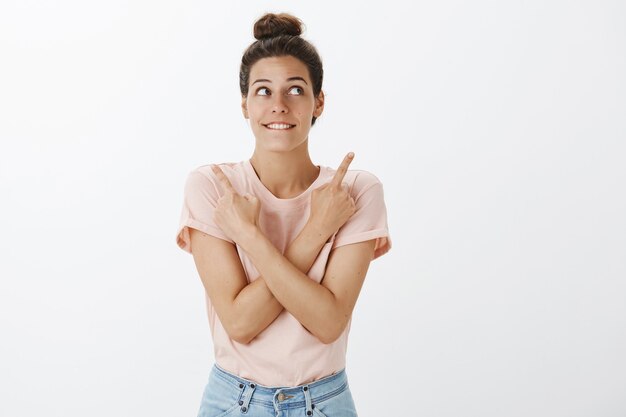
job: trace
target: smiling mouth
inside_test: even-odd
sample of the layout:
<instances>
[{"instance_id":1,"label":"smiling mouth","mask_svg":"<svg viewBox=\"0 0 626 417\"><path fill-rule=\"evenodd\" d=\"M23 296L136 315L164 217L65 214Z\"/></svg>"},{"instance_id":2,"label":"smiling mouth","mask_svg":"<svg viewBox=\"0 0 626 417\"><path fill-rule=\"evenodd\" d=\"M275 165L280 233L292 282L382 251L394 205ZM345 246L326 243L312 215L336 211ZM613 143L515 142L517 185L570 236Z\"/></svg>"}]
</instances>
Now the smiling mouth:
<instances>
[{"instance_id":1,"label":"smiling mouth","mask_svg":"<svg viewBox=\"0 0 626 417\"><path fill-rule=\"evenodd\" d=\"M270 124L266 125L262 125L266 128L270 130L277 131L285 130L289 130L295 127L295 125L285 124ZM274 127L269 127L271 126L276 126Z\"/></svg>"}]
</instances>

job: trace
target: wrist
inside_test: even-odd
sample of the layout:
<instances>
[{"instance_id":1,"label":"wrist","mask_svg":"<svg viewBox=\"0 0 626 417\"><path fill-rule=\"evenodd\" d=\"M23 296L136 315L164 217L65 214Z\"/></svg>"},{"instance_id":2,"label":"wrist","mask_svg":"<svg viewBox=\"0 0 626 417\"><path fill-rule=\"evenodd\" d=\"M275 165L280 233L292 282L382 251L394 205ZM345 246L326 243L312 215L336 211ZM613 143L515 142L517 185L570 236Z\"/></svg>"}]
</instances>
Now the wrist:
<instances>
[{"instance_id":1,"label":"wrist","mask_svg":"<svg viewBox=\"0 0 626 417\"><path fill-rule=\"evenodd\" d=\"M301 233L303 238L309 242L316 243L325 244L332 235L332 233L329 233L317 224L313 222L307 222L304 227Z\"/></svg>"},{"instance_id":2,"label":"wrist","mask_svg":"<svg viewBox=\"0 0 626 417\"><path fill-rule=\"evenodd\" d=\"M256 224L247 226L241 231L239 241L236 243L245 250L247 251L254 242L260 238L264 236L262 232Z\"/></svg>"}]
</instances>

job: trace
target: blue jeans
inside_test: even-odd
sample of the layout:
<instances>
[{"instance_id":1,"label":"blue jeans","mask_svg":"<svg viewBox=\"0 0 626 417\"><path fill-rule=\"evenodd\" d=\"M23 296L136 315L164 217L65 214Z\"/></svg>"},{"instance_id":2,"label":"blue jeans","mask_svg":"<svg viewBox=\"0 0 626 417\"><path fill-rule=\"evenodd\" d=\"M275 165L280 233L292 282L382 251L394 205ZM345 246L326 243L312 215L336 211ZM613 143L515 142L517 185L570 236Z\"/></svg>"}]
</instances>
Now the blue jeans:
<instances>
[{"instance_id":1,"label":"blue jeans","mask_svg":"<svg viewBox=\"0 0 626 417\"><path fill-rule=\"evenodd\" d=\"M247 417L357 417L355 405L349 387L345 368L334 374L310 383L294 387L267 387L232 374L215 364L210 371L209 379L202 396L198 417L230 417L234 416Z\"/></svg>"}]
</instances>

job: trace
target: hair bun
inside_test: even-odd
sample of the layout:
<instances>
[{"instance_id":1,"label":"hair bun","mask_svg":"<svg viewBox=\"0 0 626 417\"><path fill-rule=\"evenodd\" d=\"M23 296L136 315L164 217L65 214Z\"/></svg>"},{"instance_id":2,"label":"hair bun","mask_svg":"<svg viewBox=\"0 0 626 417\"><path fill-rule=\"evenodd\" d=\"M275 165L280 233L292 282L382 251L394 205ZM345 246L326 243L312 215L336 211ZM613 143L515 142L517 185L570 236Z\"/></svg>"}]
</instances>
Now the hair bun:
<instances>
[{"instance_id":1,"label":"hair bun","mask_svg":"<svg viewBox=\"0 0 626 417\"><path fill-rule=\"evenodd\" d=\"M259 40L284 35L299 36L302 32L301 26L303 25L302 21L293 15L286 13L281 13L277 14L271 13L267 13L257 20L254 25L254 37Z\"/></svg>"}]
</instances>

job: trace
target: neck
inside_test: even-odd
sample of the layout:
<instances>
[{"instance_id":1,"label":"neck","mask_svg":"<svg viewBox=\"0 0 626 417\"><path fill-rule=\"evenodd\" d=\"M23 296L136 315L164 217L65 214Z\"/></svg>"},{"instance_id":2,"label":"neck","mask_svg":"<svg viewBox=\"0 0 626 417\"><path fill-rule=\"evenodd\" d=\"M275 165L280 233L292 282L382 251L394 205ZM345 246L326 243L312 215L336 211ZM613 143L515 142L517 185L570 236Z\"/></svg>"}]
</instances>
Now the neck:
<instances>
[{"instance_id":1,"label":"neck","mask_svg":"<svg viewBox=\"0 0 626 417\"><path fill-rule=\"evenodd\" d=\"M313 164L307 151L298 153L270 152L266 152L255 149L250 161L258 177L267 189L278 198L292 198L297 196L309 188L312 183L318 178L320 172L320 168Z\"/></svg>"}]
</instances>

